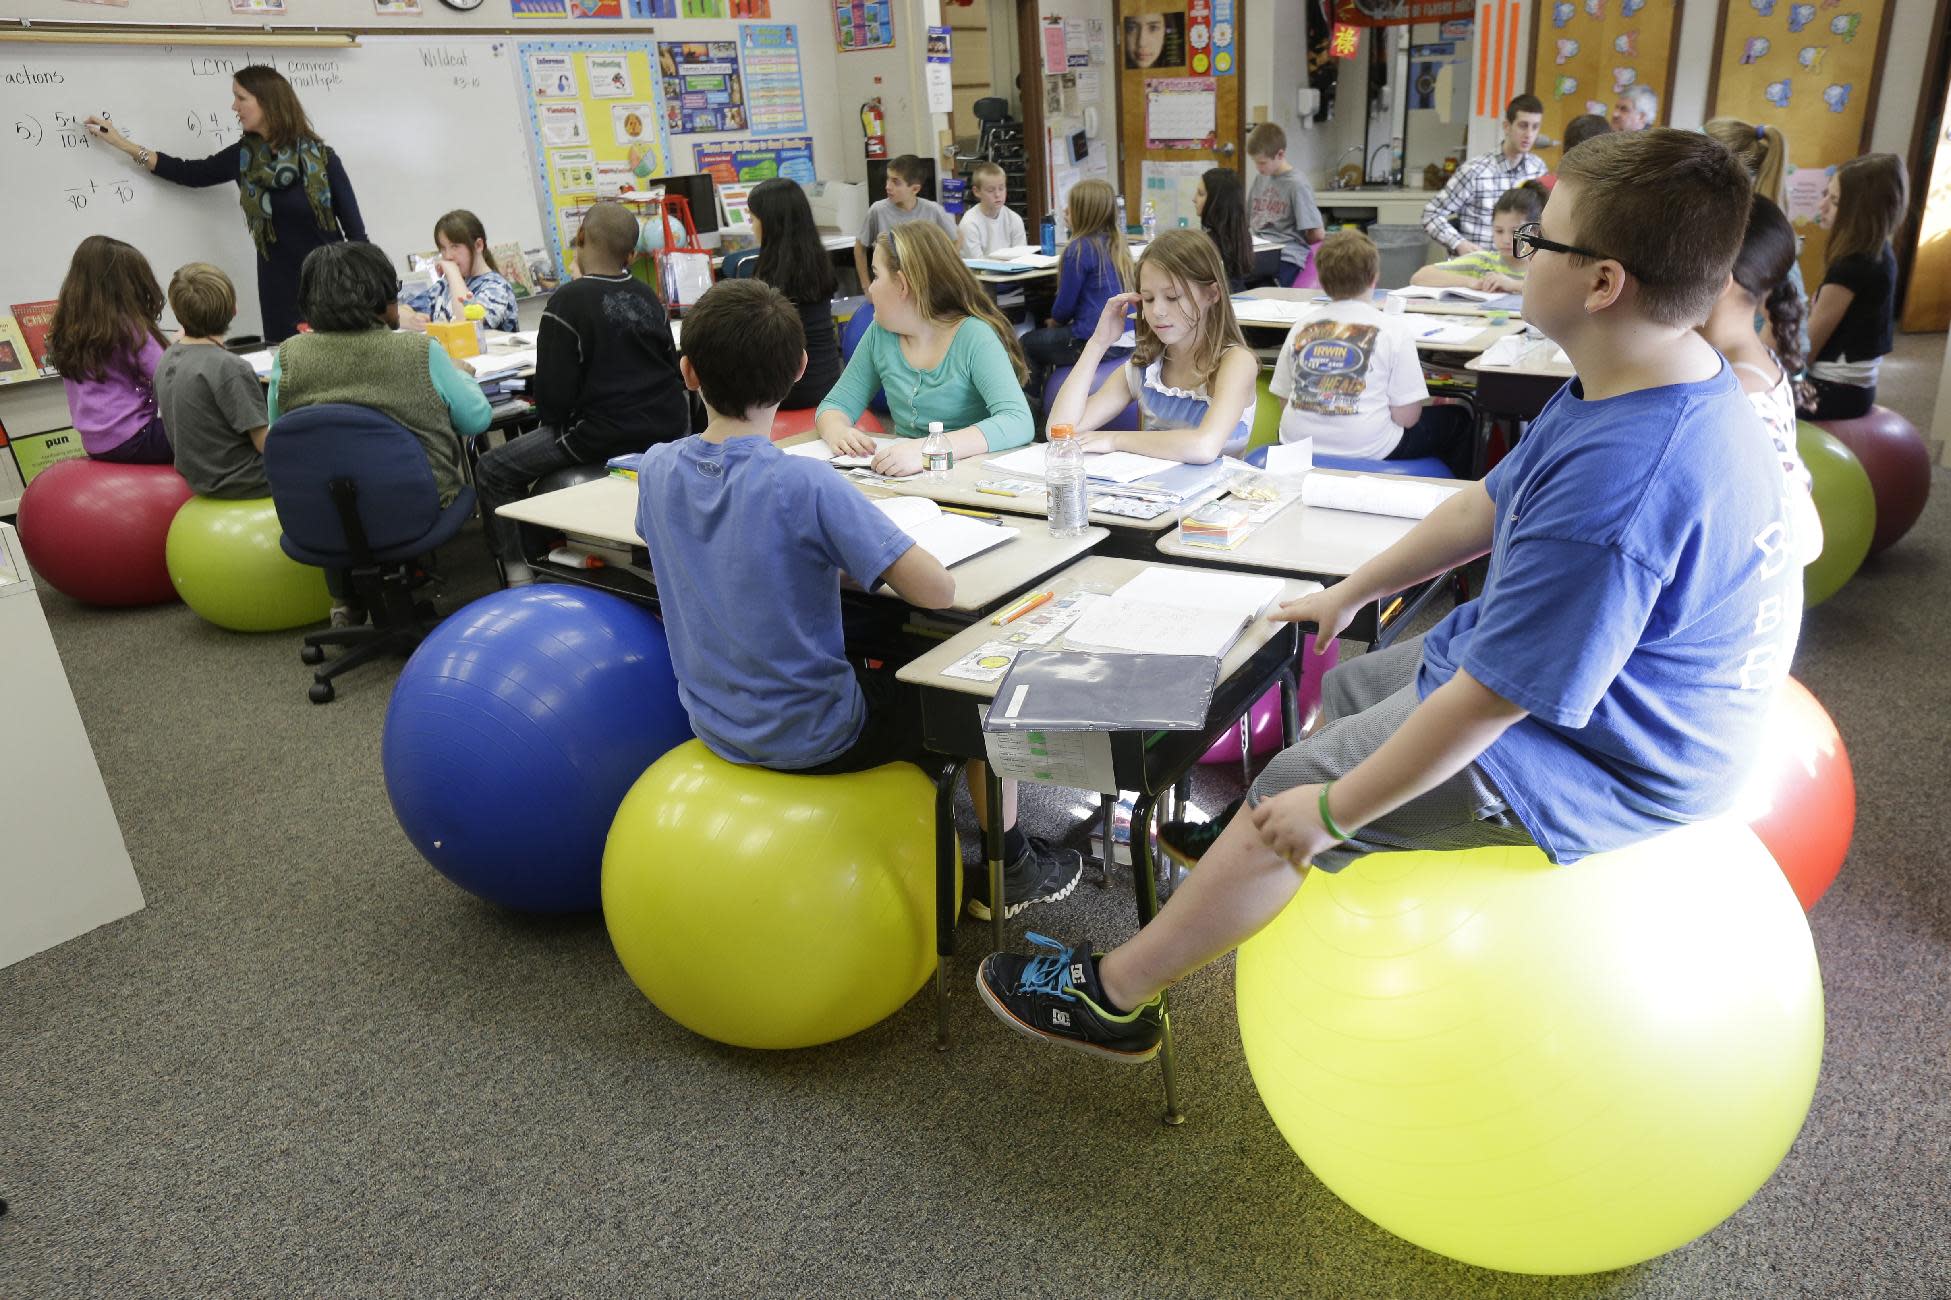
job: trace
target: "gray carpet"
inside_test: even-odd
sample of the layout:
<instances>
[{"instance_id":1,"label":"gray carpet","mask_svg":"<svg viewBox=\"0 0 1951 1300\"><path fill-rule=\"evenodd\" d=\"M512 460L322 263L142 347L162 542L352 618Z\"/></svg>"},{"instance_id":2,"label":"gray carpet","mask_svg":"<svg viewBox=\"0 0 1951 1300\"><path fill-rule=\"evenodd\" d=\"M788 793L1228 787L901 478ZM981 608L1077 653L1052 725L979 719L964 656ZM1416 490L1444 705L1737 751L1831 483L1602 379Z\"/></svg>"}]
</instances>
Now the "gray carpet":
<instances>
[{"instance_id":1,"label":"gray carpet","mask_svg":"<svg viewBox=\"0 0 1951 1300\"><path fill-rule=\"evenodd\" d=\"M667 1022L628 983L597 919L539 920L504 914L454 889L417 858L390 815L379 774L379 732L393 669L360 670L326 709L308 705L291 635L226 635L179 608L110 613L43 598L150 904L148 910L0 973L0 1196L0 1296L870 1295L1707 1296L1941 1297L1951 1293L1951 1198L1946 1011L1951 999L1951 901L1939 831L1951 679L1939 666L1951 548L1951 490L1944 477L1919 529L1809 619L1797 671L1838 719L1854 758L1862 805L1851 860L1812 918L1829 994L1826 1062L1811 1118L1781 1169L1744 1210L1702 1240L1652 1264L1594 1278L1526 1279L1476 1270L1424 1252L1370 1225L1319 1184L1288 1150L1253 1092L1233 1020L1230 962L1191 979L1176 1004L1191 1122L1175 1131L1158 1124L1157 1072L1105 1066L1007 1035L967 991L985 929L963 926L951 1053L935 1052L926 997L875 1029L826 1049L768 1056L716 1047ZM1114 940L1132 925L1127 883L1036 917L1039 927ZM485 591L490 577L471 534L448 560L457 597ZM1062 828L1069 800L1040 794L1025 814L1033 828ZM1225 779L1207 774L1200 801L1223 801ZM16 737L7 762L34 761Z\"/></svg>"}]
</instances>

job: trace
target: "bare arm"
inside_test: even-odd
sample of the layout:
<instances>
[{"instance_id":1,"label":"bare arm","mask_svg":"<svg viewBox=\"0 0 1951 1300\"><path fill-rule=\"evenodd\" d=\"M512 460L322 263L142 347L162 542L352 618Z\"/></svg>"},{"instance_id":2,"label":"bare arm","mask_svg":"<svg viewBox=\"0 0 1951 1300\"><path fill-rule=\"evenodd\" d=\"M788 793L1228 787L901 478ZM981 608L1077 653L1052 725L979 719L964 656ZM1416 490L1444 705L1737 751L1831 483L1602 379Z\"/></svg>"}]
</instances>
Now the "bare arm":
<instances>
[{"instance_id":1,"label":"bare arm","mask_svg":"<svg viewBox=\"0 0 1951 1300\"><path fill-rule=\"evenodd\" d=\"M1854 291L1832 282L1819 287L1808 318L1809 355L1812 359L1821 352L1838 326L1855 296Z\"/></svg>"},{"instance_id":2,"label":"bare arm","mask_svg":"<svg viewBox=\"0 0 1951 1300\"><path fill-rule=\"evenodd\" d=\"M864 294L871 281L871 273L868 250L866 246L857 241L853 247L853 259L858 278L859 291Z\"/></svg>"},{"instance_id":3,"label":"bare arm","mask_svg":"<svg viewBox=\"0 0 1951 1300\"><path fill-rule=\"evenodd\" d=\"M1413 427L1421 417L1425 404L1421 402L1399 405L1392 405L1390 409L1392 421L1404 430Z\"/></svg>"},{"instance_id":4,"label":"bare arm","mask_svg":"<svg viewBox=\"0 0 1951 1300\"><path fill-rule=\"evenodd\" d=\"M1098 367L1107 352L1123 335L1126 313L1141 300L1135 292L1110 296L1103 307L1098 324L1053 401L1046 417L1046 425L1069 424L1080 432L1098 429L1124 409L1131 401L1128 389L1121 377L1115 377L1092 393L1091 387Z\"/></svg>"},{"instance_id":5,"label":"bare arm","mask_svg":"<svg viewBox=\"0 0 1951 1300\"><path fill-rule=\"evenodd\" d=\"M944 608L953 602L955 591L955 579L936 557L918 545L911 545L883 574L882 579L904 602L920 608L935 609Z\"/></svg>"},{"instance_id":6,"label":"bare arm","mask_svg":"<svg viewBox=\"0 0 1951 1300\"><path fill-rule=\"evenodd\" d=\"M253 446L260 455L263 453L269 430L269 425L262 425L247 431L247 435Z\"/></svg>"}]
</instances>

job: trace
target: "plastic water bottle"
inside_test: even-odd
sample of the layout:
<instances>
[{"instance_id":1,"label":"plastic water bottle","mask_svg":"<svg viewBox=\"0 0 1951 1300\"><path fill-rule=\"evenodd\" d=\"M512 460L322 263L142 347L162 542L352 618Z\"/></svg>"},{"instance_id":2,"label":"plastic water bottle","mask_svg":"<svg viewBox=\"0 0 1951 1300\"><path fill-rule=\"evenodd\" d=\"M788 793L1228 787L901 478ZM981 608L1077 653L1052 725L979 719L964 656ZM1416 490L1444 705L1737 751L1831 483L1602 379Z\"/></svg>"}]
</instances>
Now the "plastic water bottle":
<instances>
[{"instance_id":1,"label":"plastic water bottle","mask_svg":"<svg viewBox=\"0 0 1951 1300\"><path fill-rule=\"evenodd\" d=\"M1082 447L1071 425L1058 424L1050 426L1044 473L1047 490L1048 523L1051 536L1065 538L1081 536L1088 527L1088 505Z\"/></svg>"},{"instance_id":2,"label":"plastic water bottle","mask_svg":"<svg viewBox=\"0 0 1951 1300\"><path fill-rule=\"evenodd\" d=\"M1120 193L1116 197L1116 217L1119 235L1129 235L1129 229L1126 204L1124 196Z\"/></svg>"},{"instance_id":3,"label":"plastic water bottle","mask_svg":"<svg viewBox=\"0 0 1951 1300\"><path fill-rule=\"evenodd\" d=\"M463 318L473 325L478 351L484 354L487 350L485 322L487 314L486 308L478 303L468 302L463 309Z\"/></svg>"},{"instance_id":4,"label":"plastic water bottle","mask_svg":"<svg viewBox=\"0 0 1951 1300\"><path fill-rule=\"evenodd\" d=\"M1157 214L1153 201L1147 200L1144 205L1142 212L1142 231L1144 240L1148 243L1156 238L1157 230Z\"/></svg>"},{"instance_id":5,"label":"plastic water bottle","mask_svg":"<svg viewBox=\"0 0 1951 1300\"><path fill-rule=\"evenodd\" d=\"M1048 256L1054 255L1056 251L1056 222L1054 214L1046 213L1042 218L1040 234L1040 248L1043 255Z\"/></svg>"},{"instance_id":6,"label":"plastic water bottle","mask_svg":"<svg viewBox=\"0 0 1951 1300\"><path fill-rule=\"evenodd\" d=\"M952 443L945 432L942 422L934 421L929 424L928 433L922 448L924 472L927 479L939 481L947 479L953 467L954 457Z\"/></svg>"}]
</instances>

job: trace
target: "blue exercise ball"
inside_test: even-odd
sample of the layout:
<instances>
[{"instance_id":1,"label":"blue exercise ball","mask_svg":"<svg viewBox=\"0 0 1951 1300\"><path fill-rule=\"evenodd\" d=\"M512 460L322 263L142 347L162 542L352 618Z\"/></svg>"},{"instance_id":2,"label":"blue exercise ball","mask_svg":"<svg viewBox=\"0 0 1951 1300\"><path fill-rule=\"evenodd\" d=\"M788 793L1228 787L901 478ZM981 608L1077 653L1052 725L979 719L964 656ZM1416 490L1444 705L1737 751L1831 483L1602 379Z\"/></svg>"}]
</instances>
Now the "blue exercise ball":
<instances>
[{"instance_id":1,"label":"blue exercise ball","mask_svg":"<svg viewBox=\"0 0 1951 1300\"><path fill-rule=\"evenodd\" d=\"M663 628L649 610L602 592L559 585L539 585L500 591L471 603L442 622L410 658L394 690L385 721L381 756L388 795L401 826L420 854L455 884L491 902L529 913L587 911L598 908L604 840L626 791L651 763L692 735L678 692Z\"/></svg>"}]
</instances>

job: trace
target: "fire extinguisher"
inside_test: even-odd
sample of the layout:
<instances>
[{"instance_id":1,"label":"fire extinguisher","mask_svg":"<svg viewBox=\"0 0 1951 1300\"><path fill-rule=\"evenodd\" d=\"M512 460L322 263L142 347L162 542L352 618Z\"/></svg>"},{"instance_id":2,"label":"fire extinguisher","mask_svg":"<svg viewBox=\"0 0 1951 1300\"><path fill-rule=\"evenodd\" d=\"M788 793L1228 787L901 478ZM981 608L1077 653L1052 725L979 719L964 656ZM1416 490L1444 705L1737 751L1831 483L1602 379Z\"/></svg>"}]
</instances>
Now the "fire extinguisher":
<instances>
[{"instance_id":1,"label":"fire extinguisher","mask_svg":"<svg viewBox=\"0 0 1951 1300\"><path fill-rule=\"evenodd\" d=\"M885 131L885 120L881 99L876 97L864 103L860 109L860 118L866 138L866 157L871 160L885 160L888 156Z\"/></svg>"}]
</instances>

